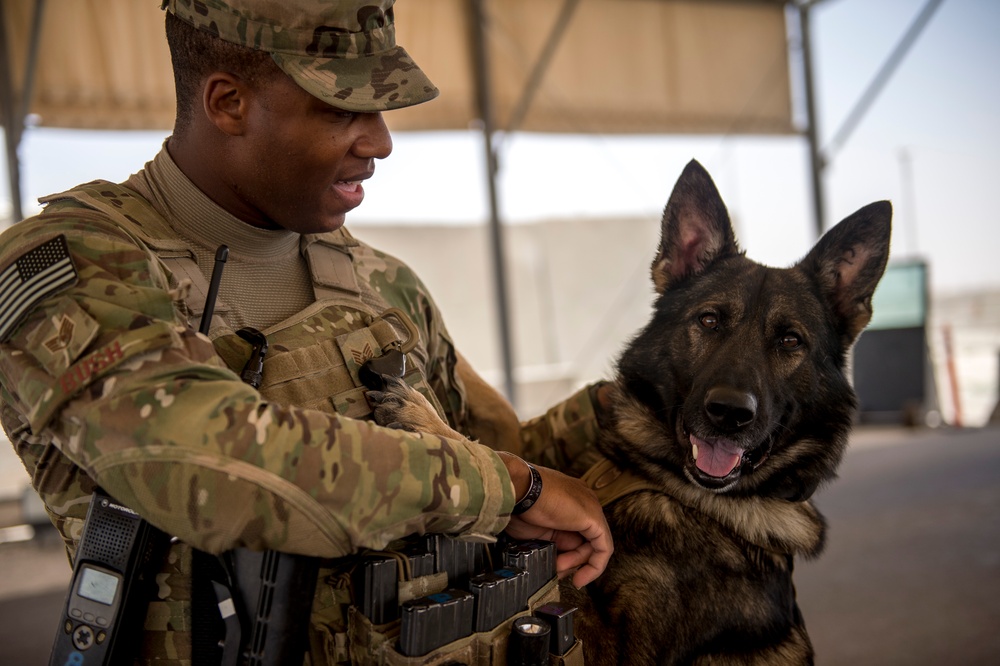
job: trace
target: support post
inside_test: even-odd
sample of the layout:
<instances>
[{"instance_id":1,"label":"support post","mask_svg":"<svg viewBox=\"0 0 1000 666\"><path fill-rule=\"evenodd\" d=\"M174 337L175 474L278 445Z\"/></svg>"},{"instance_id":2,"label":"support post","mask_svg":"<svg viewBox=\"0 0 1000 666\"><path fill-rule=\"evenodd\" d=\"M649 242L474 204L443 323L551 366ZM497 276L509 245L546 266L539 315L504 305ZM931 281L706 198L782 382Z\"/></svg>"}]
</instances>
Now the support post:
<instances>
[{"instance_id":1,"label":"support post","mask_svg":"<svg viewBox=\"0 0 1000 666\"><path fill-rule=\"evenodd\" d=\"M11 216L13 220L20 220L23 216L21 204L20 173L18 155L23 119L19 113L20 106L15 99L13 76L13 62L5 9L0 4L0 78L0 115L3 121L6 160L8 176L8 183L11 201Z\"/></svg>"},{"instance_id":2,"label":"support post","mask_svg":"<svg viewBox=\"0 0 1000 666\"><path fill-rule=\"evenodd\" d=\"M818 113L816 105L814 88L812 48L810 30L810 2L803 2L796 5L799 26L803 84L807 118L806 136L809 148L811 185L814 225L817 239L825 232L825 200L823 184L823 172L826 165L820 150L818 136Z\"/></svg>"},{"instance_id":3,"label":"support post","mask_svg":"<svg viewBox=\"0 0 1000 666\"><path fill-rule=\"evenodd\" d=\"M486 165L490 218L489 222L491 251L494 274L494 283L501 352L501 360L504 383L504 391L508 400L516 406L516 400L513 370L512 350L503 233L499 211L496 179L497 173L496 157L493 144L494 124L486 40L487 32L483 0L470 0L471 38L478 111L482 124Z\"/></svg>"},{"instance_id":4,"label":"support post","mask_svg":"<svg viewBox=\"0 0 1000 666\"><path fill-rule=\"evenodd\" d=\"M20 170L19 151L25 120L29 112L36 72L42 24L45 12L45 0L35 0L24 75L20 99L15 92L13 74L13 55L10 51L9 29L6 23L6 14L0 1L0 116L3 120L3 126L5 134L5 146L12 211L12 220L19 221L22 217Z\"/></svg>"}]
</instances>

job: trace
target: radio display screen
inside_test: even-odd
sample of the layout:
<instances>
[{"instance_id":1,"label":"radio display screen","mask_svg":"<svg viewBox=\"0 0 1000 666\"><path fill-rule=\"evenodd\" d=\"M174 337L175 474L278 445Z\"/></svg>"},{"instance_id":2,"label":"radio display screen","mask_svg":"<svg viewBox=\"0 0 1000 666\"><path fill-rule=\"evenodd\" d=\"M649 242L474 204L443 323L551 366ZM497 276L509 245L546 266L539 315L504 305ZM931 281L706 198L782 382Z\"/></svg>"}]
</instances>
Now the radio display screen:
<instances>
[{"instance_id":1,"label":"radio display screen","mask_svg":"<svg viewBox=\"0 0 1000 666\"><path fill-rule=\"evenodd\" d=\"M119 579L113 575L88 567L84 565L77 593L82 597L110 606L114 602L116 592L119 585Z\"/></svg>"}]
</instances>

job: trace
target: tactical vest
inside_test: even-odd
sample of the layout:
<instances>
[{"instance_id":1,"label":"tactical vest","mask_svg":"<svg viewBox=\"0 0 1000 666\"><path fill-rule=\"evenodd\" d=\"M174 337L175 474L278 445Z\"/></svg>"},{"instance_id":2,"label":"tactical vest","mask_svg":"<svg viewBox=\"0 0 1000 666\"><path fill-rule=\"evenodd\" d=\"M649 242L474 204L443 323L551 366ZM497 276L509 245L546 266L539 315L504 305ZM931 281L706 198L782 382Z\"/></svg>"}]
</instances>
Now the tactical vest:
<instances>
[{"instance_id":1,"label":"tactical vest","mask_svg":"<svg viewBox=\"0 0 1000 666\"><path fill-rule=\"evenodd\" d=\"M365 418L371 415L357 371L368 359L397 349L407 357L404 380L427 398L444 419L446 414L426 378L427 351L417 328L404 312L384 301L373 306L362 301L351 249L359 244L343 229L333 232L302 237L300 250L308 265L316 301L301 312L263 331L268 343L259 391L264 400L340 414L352 418ZM392 648L399 625L375 626L354 607L349 572L357 560L352 557L323 561L310 620L310 650L305 663L317 666L342 663L438 666L451 663L505 664L508 626L502 624L491 632L474 634L420 658L400 657ZM182 303L189 325L199 329L210 285L187 244L146 200L125 186L104 181L97 181L39 200L43 203L71 201L102 212L142 247L147 247L166 269L171 288L186 293ZM169 599L151 602L146 618L143 652L154 660L139 659L136 663L154 665L156 657L174 659L191 652L190 602L185 597L191 586L192 550L186 543L174 543L165 570L156 577L161 589L173 590ZM216 301L208 334L217 352L234 372L239 373L251 355L251 344L237 335L231 320L231 307L222 299ZM558 584L554 579L535 594L529 603L531 609L559 600ZM582 646L578 641L572 650L552 663L570 666L583 666ZM439 583L430 576L411 580L413 594L418 595L422 585ZM366 294L366 302L375 300L373 292Z\"/></svg>"},{"instance_id":2,"label":"tactical vest","mask_svg":"<svg viewBox=\"0 0 1000 666\"><path fill-rule=\"evenodd\" d=\"M444 410L426 380L427 351L415 325L405 313L383 301L373 307L363 302L353 265L352 248L359 245L345 230L301 237L300 250L308 265L315 302L301 312L263 331L269 345L259 392L265 400L362 419L371 415L357 371L365 361L395 348L405 354L407 371L402 378L426 397L444 419ZM187 289L184 305L189 324L197 329L205 308L210 284L189 246L145 199L124 186L104 181L95 181L66 192L41 199L43 203L71 200L102 212L142 245L149 248L168 270L172 286ZM230 368L238 373L250 357L251 345L237 335L230 321L231 307L218 298L208 333L218 353ZM365 296L369 302L381 298L373 290Z\"/></svg>"},{"instance_id":3,"label":"tactical vest","mask_svg":"<svg viewBox=\"0 0 1000 666\"><path fill-rule=\"evenodd\" d=\"M361 301L351 250L358 245L345 230L302 237L300 251L307 262L316 301L301 312L261 332L267 337L268 345L259 393L266 400L340 414L353 418L365 418L371 415L357 372L367 359L395 348L405 354L407 371L402 379L422 393L445 419L439 400L430 388L424 370L429 355L416 327L405 313L384 303L380 310ZM144 198L124 186L105 181L96 181L39 200L44 204L70 201L105 214L141 247L148 248L166 269L171 288L186 293L182 303L189 325L198 330L210 285L188 245ZM146 621L143 653L154 658L187 654L191 651L191 607L184 591L191 589L192 549L186 543L174 543L165 570L156 577L163 587L172 590L171 598L151 602ZM311 654L325 654L324 664L346 663L350 660L347 614L352 598L347 572L353 564L347 557L321 568L310 625ZM239 373L253 351L249 343L237 335L230 319L232 308L222 299L216 301L209 331L215 349L233 371Z\"/></svg>"}]
</instances>

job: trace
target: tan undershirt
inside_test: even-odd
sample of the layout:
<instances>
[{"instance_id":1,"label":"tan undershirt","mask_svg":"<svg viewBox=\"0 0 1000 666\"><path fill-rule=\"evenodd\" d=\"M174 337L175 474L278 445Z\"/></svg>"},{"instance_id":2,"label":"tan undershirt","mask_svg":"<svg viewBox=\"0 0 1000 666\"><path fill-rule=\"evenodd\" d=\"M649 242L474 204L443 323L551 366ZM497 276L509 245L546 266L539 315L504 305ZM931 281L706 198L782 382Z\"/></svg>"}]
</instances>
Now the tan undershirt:
<instances>
[{"instance_id":1,"label":"tan undershirt","mask_svg":"<svg viewBox=\"0 0 1000 666\"><path fill-rule=\"evenodd\" d=\"M233 323L235 327L251 326L263 330L302 310L315 300L306 262L300 253L300 234L284 230L266 230L251 226L228 213L197 188L180 170L169 155L165 145L160 152L137 173L133 175L124 183L148 200L189 245L206 280L210 279L218 246L225 243L229 248L229 257L224 268L218 296L234 310Z\"/></svg>"}]
</instances>

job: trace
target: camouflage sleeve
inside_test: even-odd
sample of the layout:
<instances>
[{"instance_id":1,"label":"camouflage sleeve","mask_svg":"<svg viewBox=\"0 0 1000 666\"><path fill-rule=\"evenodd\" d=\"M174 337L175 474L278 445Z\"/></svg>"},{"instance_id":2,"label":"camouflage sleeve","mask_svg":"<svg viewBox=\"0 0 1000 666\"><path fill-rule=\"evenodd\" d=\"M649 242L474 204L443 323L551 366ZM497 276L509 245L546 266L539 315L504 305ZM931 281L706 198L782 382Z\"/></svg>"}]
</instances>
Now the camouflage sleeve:
<instances>
[{"instance_id":1,"label":"camouflage sleeve","mask_svg":"<svg viewBox=\"0 0 1000 666\"><path fill-rule=\"evenodd\" d=\"M211 553L240 546L287 551L322 557L338 557L363 547L382 548L391 540L410 533L432 531L486 538L504 529L514 502L512 485L500 458L483 446L382 428L371 423L265 402L221 362L209 341L182 322L160 263L113 225L83 214L22 222L0 236L0 271L39 243L64 234L77 275L75 284L36 303L0 344L0 384L5 405L3 420L49 509L78 512L90 479L164 531ZM80 475L50 475L52 458L68 459Z\"/></svg>"},{"instance_id":2,"label":"camouflage sleeve","mask_svg":"<svg viewBox=\"0 0 1000 666\"><path fill-rule=\"evenodd\" d=\"M600 429L595 408L596 398L595 392L601 383L595 383L581 389L562 402L552 407L543 414L523 423L521 429L521 440L523 457L530 461L560 470L574 476L580 476L599 459L599 455L594 447Z\"/></svg>"}]
</instances>

